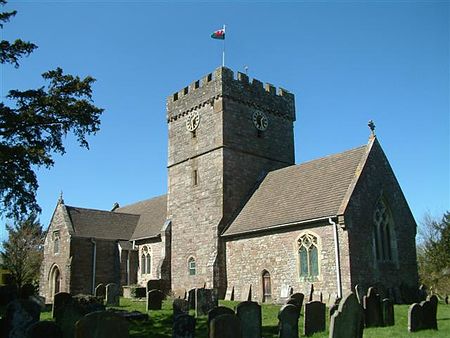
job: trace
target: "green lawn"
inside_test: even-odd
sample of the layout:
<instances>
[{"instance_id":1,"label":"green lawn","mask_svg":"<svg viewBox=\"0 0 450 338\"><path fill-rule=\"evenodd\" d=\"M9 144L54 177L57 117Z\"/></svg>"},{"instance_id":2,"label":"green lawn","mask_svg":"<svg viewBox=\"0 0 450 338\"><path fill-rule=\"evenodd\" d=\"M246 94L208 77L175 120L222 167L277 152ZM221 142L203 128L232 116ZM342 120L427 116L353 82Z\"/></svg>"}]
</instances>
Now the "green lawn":
<instances>
[{"instance_id":1,"label":"green lawn","mask_svg":"<svg viewBox=\"0 0 450 338\"><path fill-rule=\"evenodd\" d=\"M438 331L428 330L415 333L409 333L407 329L407 321L408 305L395 305L395 317L396 325L392 327L380 328L372 328L364 330L364 337L389 337L393 338L402 337L413 337L417 338L436 337L450 337L450 305L439 304L438 311ZM172 308L170 299L163 302L163 309L158 311L149 311L150 320L147 322L131 322L130 329L130 337L139 338L146 338L150 337L159 338L168 338L172 337ZM262 306L263 338L277 338L277 316L280 306L276 305L265 304ZM119 309L131 311L135 310L145 312L145 302L121 298ZM206 324L207 316L197 318L196 331L196 338L207 338L207 333ZM238 302L220 301L220 305L234 308ZM40 320L51 319L51 312L43 312ZM328 337L328 331L322 333L313 335L314 338L323 337ZM300 333L303 334L303 314L299 324ZM329 325L329 321L327 317L327 329ZM191 309L191 315L195 314Z\"/></svg>"}]
</instances>

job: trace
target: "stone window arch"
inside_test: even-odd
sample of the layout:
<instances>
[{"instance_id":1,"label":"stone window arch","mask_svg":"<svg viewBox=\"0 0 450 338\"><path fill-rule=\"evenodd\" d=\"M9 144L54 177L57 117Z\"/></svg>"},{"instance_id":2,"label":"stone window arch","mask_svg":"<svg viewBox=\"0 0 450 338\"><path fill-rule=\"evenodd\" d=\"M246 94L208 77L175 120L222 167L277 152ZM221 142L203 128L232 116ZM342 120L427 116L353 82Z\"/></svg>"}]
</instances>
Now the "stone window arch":
<instances>
[{"instance_id":1,"label":"stone window arch","mask_svg":"<svg viewBox=\"0 0 450 338\"><path fill-rule=\"evenodd\" d=\"M49 283L48 283L50 290L50 298L53 299L55 294L61 292L62 290L61 280L62 280L61 272L59 268L55 263L50 269L49 278L48 277Z\"/></svg>"},{"instance_id":2,"label":"stone window arch","mask_svg":"<svg viewBox=\"0 0 450 338\"><path fill-rule=\"evenodd\" d=\"M315 234L311 232L306 232L301 234L297 239L295 244L298 266L298 275L301 280L315 280L319 277L320 273L319 255L320 249L320 238Z\"/></svg>"},{"instance_id":3,"label":"stone window arch","mask_svg":"<svg viewBox=\"0 0 450 338\"><path fill-rule=\"evenodd\" d=\"M52 236L53 238L53 250L55 254L59 253L60 249L60 234L59 230L55 231L54 231Z\"/></svg>"},{"instance_id":4,"label":"stone window arch","mask_svg":"<svg viewBox=\"0 0 450 338\"><path fill-rule=\"evenodd\" d=\"M151 254L151 248L148 246L144 246L142 247L141 258L141 275L146 274L151 274L151 265L152 261Z\"/></svg>"},{"instance_id":5,"label":"stone window arch","mask_svg":"<svg viewBox=\"0 0 450 338\"><path fill-rule=\"evenodd\" d=\"M380 198L376 205L373 215L373 235L374 253L376 261L396 261L397 251L395 231L392 215L386 201L382 198Z\"/></svg>"},{"instance_id":6,"label":"stone window arch","mask_svg":"<svg viewBox=\"0 0 450 338\"><path fill-rule=\"evenodd\" d=\"M194 257L190 257L188 260L188 271L190 276L196 275L196 261Z\"/></svg>"}]
</instances>

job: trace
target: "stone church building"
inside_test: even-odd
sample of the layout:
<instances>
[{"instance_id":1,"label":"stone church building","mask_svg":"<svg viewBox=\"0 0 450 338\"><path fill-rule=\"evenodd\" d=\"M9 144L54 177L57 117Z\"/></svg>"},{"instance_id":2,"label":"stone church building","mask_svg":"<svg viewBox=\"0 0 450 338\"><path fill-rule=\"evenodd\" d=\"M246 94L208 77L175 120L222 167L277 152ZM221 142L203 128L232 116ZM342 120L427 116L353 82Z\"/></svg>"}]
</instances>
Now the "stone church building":
<instances>
[{"instance_id":1,"label":"stone church building","mask_svg":"<svg viewBox=\"0 0 450 338\"><path fill-rule=\"evenodd\" d=\"M294 95L283 89L259 81L241 73L234 74L230 69L220 67L200 80L194 82L167 98L168 150L168 194L121 207L117 203L111 211L89 209L66 205L60 197L55 210L46 236L40 290L49 302L56 292L91 293L99 283L115 282L121 285L144 284L151 279L159 279L165 292L201 287L217 288L221 297L234 288L235 299L246 298L251 284L253 300L278 302L289 287L298 292L307 292L311 286L324 293L342 295L358 284L365 288L371 285L399 294L401 287L416 288L418 283L415 240L416 223L390 165L376 137L372 133L367 144L340 153L295 165L293 124L296 119Z\"/></svg>"}]
</instances>

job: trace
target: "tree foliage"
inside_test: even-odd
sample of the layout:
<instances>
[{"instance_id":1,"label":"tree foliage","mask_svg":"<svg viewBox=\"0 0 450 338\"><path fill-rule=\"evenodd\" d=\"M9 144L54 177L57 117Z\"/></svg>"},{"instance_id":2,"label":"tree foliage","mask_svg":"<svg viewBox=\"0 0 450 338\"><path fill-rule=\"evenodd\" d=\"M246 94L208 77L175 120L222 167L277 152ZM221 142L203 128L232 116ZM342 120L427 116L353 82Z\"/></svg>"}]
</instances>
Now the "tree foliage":
<instances>
[{"instance_id":1,"label":"tree foliage","mask_svg":"<svg viewBox=\"0 0 450 338\"><path fill-rule=\"evenodd\" d=\"M422 226L422 242L418 247L418 255L419 273L421 281L428 286L432 287L437 293L450 294L450 212L446 211L440 220L434 218L428 215L424 218Z\"/></svg>"},{"instance_id":2,"label":"tree foliage","mask_svg":"<svg viewBox=\"0 0 450 338\"><path fill-rule=\"evenodd\" d=\"M32 214L28 218L13 225L6 225L6 229L8 233L8 239L2 243L3 249L1 253L3 260L3 264L11 274L12 282L19 288L28 283L32 284L37 282L39 278L40 268L43 257L43 249L44 233L41 225L37 219L36 215Z\"/></svg>"},{"instance_id":3,"label":"tree foliage","mask_svg":"<svg viewBox=\"0 0 450 338\"><path fill-rule=\"evenodd\" d=\"M65 154L65 149L63 142L63 137L70 133L76 136L80 146L88 148L87 135L94 134L99 130L100 118L103 109L96 107L92 102L92 91L91 87L95 79L89 76L82 79L77 76L65 74L61 67L41 74L48 84L36 89L22 90L10 90L7 96L10 106L4 102L0 103L0 212L6 216L18 219L23 215L32 212L41 212L35 197L38 186L35 168L42 166L49 168L54 165L53 154ZM30 54L38 46L18 39L11 43L4 40L0 42L0 63L19 67L19 59ZM0 29L17 12L0 12ZM1 5L5 4L6 0L0 0Z\"/></svg>"}]
</instances>

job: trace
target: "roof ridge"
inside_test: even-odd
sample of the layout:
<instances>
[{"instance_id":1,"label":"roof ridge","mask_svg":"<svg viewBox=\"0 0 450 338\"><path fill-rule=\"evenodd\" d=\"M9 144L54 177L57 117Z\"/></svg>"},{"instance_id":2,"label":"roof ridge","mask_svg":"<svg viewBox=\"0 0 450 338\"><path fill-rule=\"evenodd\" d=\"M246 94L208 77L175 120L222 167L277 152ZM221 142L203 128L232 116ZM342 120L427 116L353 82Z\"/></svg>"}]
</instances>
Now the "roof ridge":
<instances>
[{"instance_id":1,"label":"roof ridge","mask_svg":"<svg viewBox=\"0 0 450 338\"><path fill-rule=\"evenodd\" d=\"M159 198L161 198L165 196L167 196L167 192L166 194L156 196L143 200L139 201L129 204L122 206L120 206L112 212L116 212L117 210L125 208L130 207L146 202Z\"/></svg>"},{"instance_id":2,"label":"roof ridge","mask_svg":"<svg viewBox=\"0 0 450 338\"><path fill-rule=\"evenodd\" d=\"M123 212L119 213L115 213L114 211L98 209L89 208L73 206L65 205L66 208L73 209L79 209L89 211L101 212L105 213L116 214L125 215L138 216L140 215L129 213Z\"/></svg>"}]
</instances>

